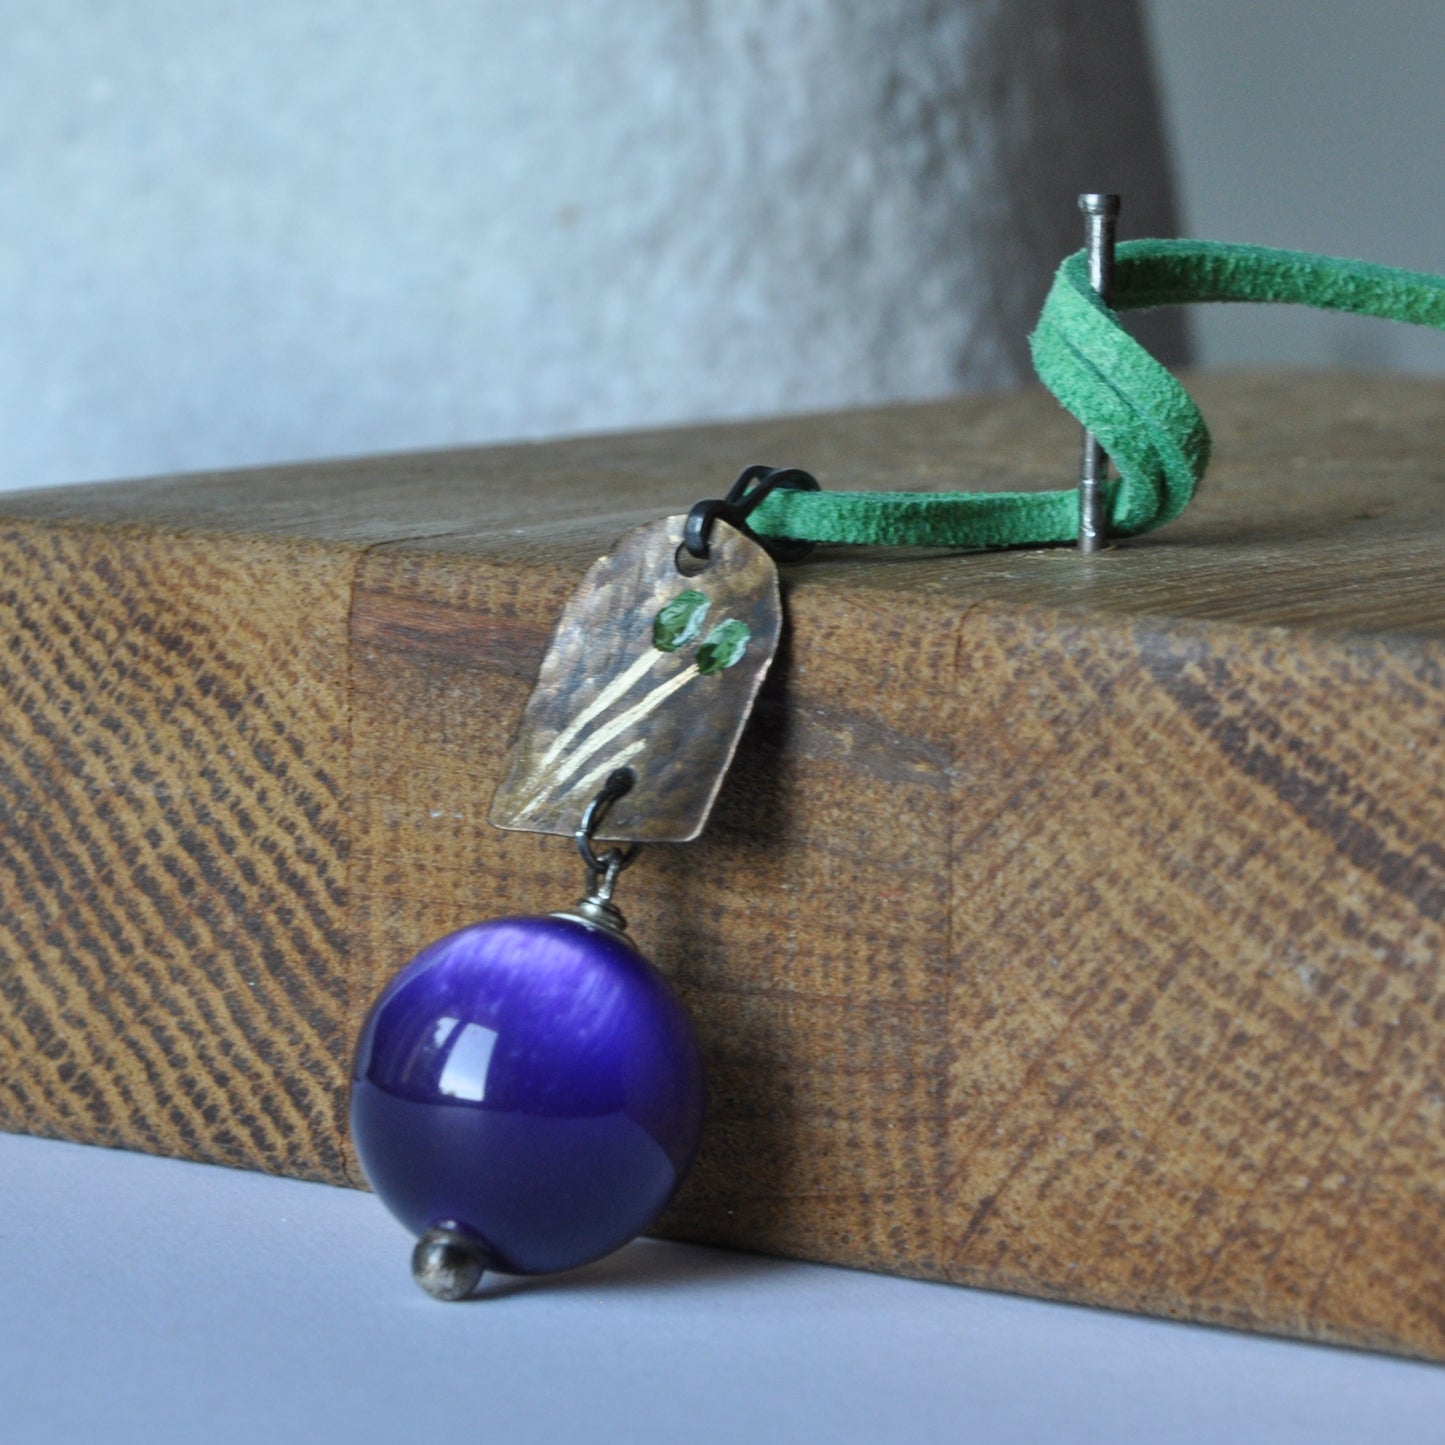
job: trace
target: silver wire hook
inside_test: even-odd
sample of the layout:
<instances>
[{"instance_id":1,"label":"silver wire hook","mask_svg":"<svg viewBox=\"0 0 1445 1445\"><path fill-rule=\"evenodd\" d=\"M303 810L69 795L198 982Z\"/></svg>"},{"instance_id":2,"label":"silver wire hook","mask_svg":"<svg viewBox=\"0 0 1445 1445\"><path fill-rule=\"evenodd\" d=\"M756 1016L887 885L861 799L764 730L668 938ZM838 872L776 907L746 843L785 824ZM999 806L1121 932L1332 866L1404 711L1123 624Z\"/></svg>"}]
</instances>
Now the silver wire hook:
<instances>
[{"instance_id":1,"label":"silver wire hook","mask_svg":"<svg viewBox=\"0 0 1445 1445\"><path fill-rule=\"evenodd\" d=\"M593 840L614 803L629 792L635 783L635 775L630 768L620 768L609 774L601 789L587 806L575 835L579 853L591 876L593 892L604 898L610 897L618 875L633 862L641 851L642 845L635 842L609 848L599 854L593 847Z\"/></svg>"}]
</instances>

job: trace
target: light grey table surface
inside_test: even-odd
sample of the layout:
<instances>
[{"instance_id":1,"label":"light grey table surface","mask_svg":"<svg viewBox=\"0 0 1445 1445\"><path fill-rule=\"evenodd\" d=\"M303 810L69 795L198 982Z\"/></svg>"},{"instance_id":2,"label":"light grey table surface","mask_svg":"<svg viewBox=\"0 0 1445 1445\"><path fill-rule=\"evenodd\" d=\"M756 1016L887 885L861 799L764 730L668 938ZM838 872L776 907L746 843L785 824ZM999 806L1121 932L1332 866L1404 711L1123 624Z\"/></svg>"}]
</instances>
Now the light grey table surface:
<instances>
[{"instance_id":1,"label":"light grey table surface","mask_svg":"<svg viewBox=\"0 0 1445 1445\"><path fill-rule=\"evenodd\" d=\"M426 1441L546 1442L993 1441L1390 1441L1445 1441L1445 1368L705 1248L641 1242L586 1270L548 1281L499 1281L470 1304L440 1305L422 1296L406 1274L407 1239L371 1197L349 1191L81 1146L0 1134L0 1439L11 1445L35 1442Z\"/></svg>"}]
</instances>

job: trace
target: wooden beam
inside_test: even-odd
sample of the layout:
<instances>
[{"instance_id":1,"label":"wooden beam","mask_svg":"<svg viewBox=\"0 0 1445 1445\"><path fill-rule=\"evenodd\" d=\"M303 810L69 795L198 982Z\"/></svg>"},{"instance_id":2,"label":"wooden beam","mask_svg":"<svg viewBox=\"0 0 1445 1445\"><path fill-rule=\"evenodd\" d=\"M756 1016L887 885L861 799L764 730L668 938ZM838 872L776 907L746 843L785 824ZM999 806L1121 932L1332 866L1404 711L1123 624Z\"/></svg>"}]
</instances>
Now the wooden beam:
<instances>
[{"instance_id":1,"label":"wooden beam","mask_svg":"<svg viewBox=\"0 0 1445 1445\"><path fill-rule=\"evenodd\" d=\"M651 851L625 882L632 929L695 1011L710 1061L712 1105L702 1158L664 1228L688 1238L1445 1359L1445 755L1445 382L1270 373L1195 379L1217 439L1217 467L1185 519L1092 559L1064 550L980 555L823 552L787 572L788 637L704 841ZM0 1125L320 1179L357 1182L343 1130L347 1055L359 1019L383 980L429 938L479 917L565 905L579 890L575 857L559 840L496 832L484 816L553 619L581 572L622 530L717 491L746 462L803 465L834 489L1068 486L1076 433L1046 396L1021 394L829 416L0 496Z\"/></svg>"}]
</instances>

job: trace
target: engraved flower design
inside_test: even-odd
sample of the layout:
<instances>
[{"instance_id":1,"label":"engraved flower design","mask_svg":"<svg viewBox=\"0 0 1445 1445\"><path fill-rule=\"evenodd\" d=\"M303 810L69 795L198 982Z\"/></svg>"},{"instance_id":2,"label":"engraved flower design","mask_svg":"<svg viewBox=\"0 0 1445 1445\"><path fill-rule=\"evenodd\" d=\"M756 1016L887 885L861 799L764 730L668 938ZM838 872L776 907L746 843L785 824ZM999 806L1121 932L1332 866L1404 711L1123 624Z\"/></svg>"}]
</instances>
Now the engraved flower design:
<instances>
[{"instance_id":1,"label":"engraved flower design","mask_svg":"<svg viewBox=\"0 0 1445 1445\"><path fill-rule=\"evenodd\" d=\"M582 791L646 747L646 738L638 738L608 755L605 762L579 777L575 776L602 751L633 730L661 705L698 678L713 676L736 665L745 655L752 637L748 624L736 618L724 618L703 634L712 601L701 591L689 588L662 606L652 621L650 646L614 679L558 733L537 763L536 773L547 780L519 815L530 816L565 785L569 792ZM693 661L623 710L607 716L662 659L696 645Z\"/></svg>"}]
</instances>

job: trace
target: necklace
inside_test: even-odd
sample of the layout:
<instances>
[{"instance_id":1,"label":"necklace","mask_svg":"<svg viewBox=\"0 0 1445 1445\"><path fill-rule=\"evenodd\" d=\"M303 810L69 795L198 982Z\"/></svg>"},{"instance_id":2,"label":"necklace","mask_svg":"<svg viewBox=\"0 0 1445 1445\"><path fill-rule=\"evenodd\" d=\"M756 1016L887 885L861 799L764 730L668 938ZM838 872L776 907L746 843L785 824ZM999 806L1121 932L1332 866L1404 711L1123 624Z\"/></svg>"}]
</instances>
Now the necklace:
<instances>
[{"instance_id":1,"label":"necklace","mask_svg":"<svg viewBox=\"0 0 1445 1445\"><path fill-rule=\"evenodd\" d=\"M1139 535L1180 515L1209 463L1209 432L1187 392L1118 325L1119 310L1200 301L1287 301L1445 327L1445 279L1296 252L1194 241L1140 241L1107 247L1108 198L1087 197L1092 246L1062 263L1031 342L1040 377L1087 429L1081 489L1034 493L828 493L799 468L748 467L727 494L631 532L589 570L559 619L490 816L496 826L572 837L587 871L583 898L555 913L474 924L429 946L384 989L362 1029L353 1071L352 1128L364 1170L386 1205L416 1238L413 1274L431 1294L452 1300L473 1293L485 1269L530 1275L572 1268L617 1248L648 1227L679 1187L698 1145L704 1117L703 1059L689 1019L667 982L632 944L614 892L644 844L685 842L701 834L776 648L784 619L777 569L819 543L971 549L1045 545Z\"/></svg>"}]
</instances>

